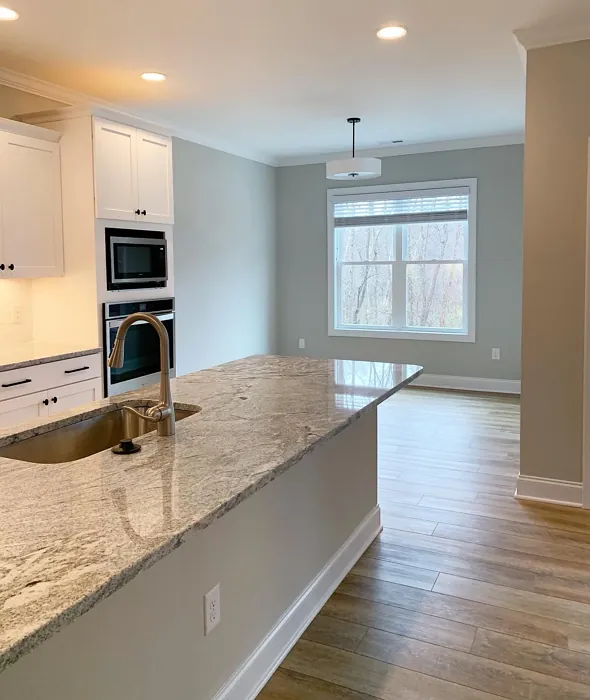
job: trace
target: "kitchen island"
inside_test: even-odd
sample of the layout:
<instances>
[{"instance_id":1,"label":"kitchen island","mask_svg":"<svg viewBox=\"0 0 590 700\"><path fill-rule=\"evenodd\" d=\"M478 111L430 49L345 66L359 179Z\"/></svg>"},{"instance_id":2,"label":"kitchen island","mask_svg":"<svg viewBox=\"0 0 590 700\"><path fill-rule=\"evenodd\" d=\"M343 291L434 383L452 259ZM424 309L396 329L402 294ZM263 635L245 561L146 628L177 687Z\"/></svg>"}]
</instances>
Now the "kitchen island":
<instances>
[{"instance_id":1,"label":"kitchen island","mask_svg":"<svg viewBox=\"0 0 590 700\"><path fill-rule=\"evenodd\" d=\"M255 356L173 380L172 391L176 408L201 411L178 422L176 436L164 439L151 432L137 440L143 449L134 455L114 456L109 449L73 462L41 464L0 457L0 673L0 697L4 700L89 700L222 699L246 700L270 672L381 528L377 498L377 405L421 374L420 366L265 356ZM126 405L145 406L157 399L158 387L151 386L0 433L0 448ZM203 596L220 583L222 622L209 636L204 636Z\"/></svg>"}]
</instances>

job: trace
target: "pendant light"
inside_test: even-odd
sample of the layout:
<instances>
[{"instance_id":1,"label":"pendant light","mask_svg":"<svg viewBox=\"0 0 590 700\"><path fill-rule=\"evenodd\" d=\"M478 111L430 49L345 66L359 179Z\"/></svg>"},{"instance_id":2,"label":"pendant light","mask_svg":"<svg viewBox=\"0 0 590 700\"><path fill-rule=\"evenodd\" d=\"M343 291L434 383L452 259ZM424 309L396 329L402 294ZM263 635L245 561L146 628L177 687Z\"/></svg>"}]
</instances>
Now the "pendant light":
<instances>
[{"instance_id":1,"label":"pendant light","mask_svg":"<svg viewBox=\"0 0 590 700\"><path fill-rule=\"evenodd\" d=\"M326 175L328 179L337 180L355 180L376 178L381 176L381 162L378 158L356 157L356 125L362 120L357 117L347 118L347 122L352 125L353 134L352 147L352 158L330 161L326 165Z\"/></svg>"}]
</instances>

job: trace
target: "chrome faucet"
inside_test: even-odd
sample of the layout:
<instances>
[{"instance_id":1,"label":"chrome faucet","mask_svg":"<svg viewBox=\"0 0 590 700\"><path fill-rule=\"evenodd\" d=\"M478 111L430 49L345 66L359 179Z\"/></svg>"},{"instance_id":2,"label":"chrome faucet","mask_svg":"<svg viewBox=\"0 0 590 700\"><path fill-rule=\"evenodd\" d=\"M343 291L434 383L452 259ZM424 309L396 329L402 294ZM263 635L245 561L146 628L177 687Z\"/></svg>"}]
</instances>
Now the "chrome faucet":
<instances>
[{"instance_id":1,"label":"chrome faucet","mask_svg":"<svg viewBox=\"0 0 590 700\"><path fill-rule=\"evenodd\" d=\"M171 436L175 434L175 414L170 385L170 352L168 332L162 322L150 313L137 312L130 315L124 319L118 329L111 354L108 359L108 367L122 368L124 360L124 344L127 331L132 324L138 321L143 321L152 325L158 333L160 344L160 362L161 366L160 389L160 400L158 404L149 408L144 415L131 406L123 406L124 410L137 416L142 420L157 424L157 431L159 436Z\"/></svg>"}]
</instances>

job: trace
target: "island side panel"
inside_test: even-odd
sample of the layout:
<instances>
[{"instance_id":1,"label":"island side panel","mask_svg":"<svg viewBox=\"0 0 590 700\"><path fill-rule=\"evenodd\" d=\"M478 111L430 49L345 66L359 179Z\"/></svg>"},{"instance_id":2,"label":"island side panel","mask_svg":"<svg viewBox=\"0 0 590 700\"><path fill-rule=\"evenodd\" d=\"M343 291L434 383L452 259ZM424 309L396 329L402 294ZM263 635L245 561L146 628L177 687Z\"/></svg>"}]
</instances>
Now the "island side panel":
<instances>
[{"instance_id":1,"label":"island side panel","mask_svg":"<svg viewBox=\"0 0 590 700\"><path fill-rule=\"evenodd\" d=\"M260 666L252 665L233 695L217 695L235 673L239 672L304 592L365 521L372 531L362 530L366 541L376 535L380 526L377 503L377 408L367 412L343 431L306 456L303 460L203 531L189 535L182 546L0 674L0 697L4 700L116 700L173 698L177 700L245 699L253 675L262 675ZM221 586L221 625L205 638L204 634L203 596L219 582ZM277 654L284 642L278 634L270 646ZM322 585L338 583L324 576ZM355 562L345 560L345 569Z\"/></svg>"}]
</instances>

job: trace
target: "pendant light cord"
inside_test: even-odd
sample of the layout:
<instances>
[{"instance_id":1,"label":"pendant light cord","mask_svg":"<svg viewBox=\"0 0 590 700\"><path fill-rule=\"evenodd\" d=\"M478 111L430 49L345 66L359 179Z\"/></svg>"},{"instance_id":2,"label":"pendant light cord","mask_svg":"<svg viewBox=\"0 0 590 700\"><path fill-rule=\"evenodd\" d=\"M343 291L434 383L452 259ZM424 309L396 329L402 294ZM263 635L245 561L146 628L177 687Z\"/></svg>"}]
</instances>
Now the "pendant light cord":
<instances>
[{"instance_id":1,"label":"pendant light cord","mask_svg":"<svg viewBox=\"0 0 590 700\"><path fill-rule=\"evenodd\" d=\"M356 136L356 124L354 121L352 125L353 129L353 135L352 154L353 159L355 156Z\"/></svg>"}]
</instances>

